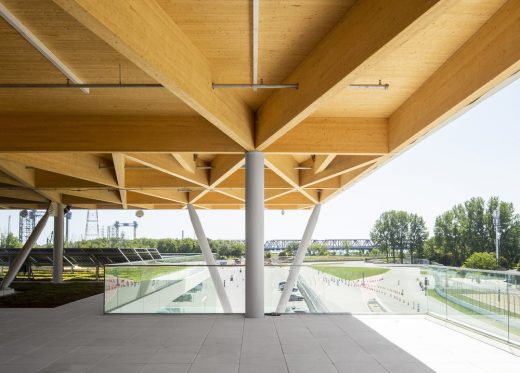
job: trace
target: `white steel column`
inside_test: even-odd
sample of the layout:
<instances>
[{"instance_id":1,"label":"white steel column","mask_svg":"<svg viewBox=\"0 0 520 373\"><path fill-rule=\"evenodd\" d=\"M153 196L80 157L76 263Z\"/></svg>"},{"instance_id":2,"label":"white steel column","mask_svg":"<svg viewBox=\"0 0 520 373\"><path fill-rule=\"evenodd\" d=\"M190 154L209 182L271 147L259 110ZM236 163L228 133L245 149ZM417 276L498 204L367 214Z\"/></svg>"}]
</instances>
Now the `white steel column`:
<instances>
[{"instance_id":1,"label":"white steel column","mask_svg":"<svg viewBox=\"0 0 520 373\"><path fill-rule=\"evenodd\" d=\"M304 258L307 251L320 213L321 205L317 203L314 207L306 227L301 241L289 272L289 275L287 280L276 310L277 313L281 313L285 312L289 299L296 282L300 269L300 267L303 263Z\"/></svg>"},{"instance_id":2,"label":"white steel column","mask_svg":"<svg viewBox=\"0 0 520 373\"><path fill-rule=\"evenodd\" d=\"M262 152L252 151L246 153L246 215L245 219L246 227L246 268L245 272L246 282L246 291L245 295L246 301L246 317L251 318L260 318L264 316L264 155Z\"/></svg>"},{"instance_id":3,"label":"white steel column","mask_svg":"<svg viewBox=\"0 0 520 373\"><path fill-rule=\"evenodd\" d=\"M209 270L211 278L216 290L218 298L225 313L232 313L232 309L220 275L218 271L217 263L214 258L206 236L197 213L193 205L189 204L187 206L192 224L200 247L204 258Z\"/></svg>"},{"instance_id":4,"label":"white steel column","mask_svg":"<svg viewBox=\"0 0 520 373\"><path fill-rule=\"evenodd\" d=\"M54 217L54 234L53 257L53 272L52 283L63 283L63 267L64 235L64 208L63 204L57 204L57 209L56 213Z\"/></svg>"},{"instance_id":5,"label":"white steel column","mask_svg":"<svg viewBox=\"0 0 520 373\"><path fill-rule=\"evenodd\" d=\"M38 222L25 243L23 247L18 255L12 263L10 263L9 269L2 282L0 286L0 290L4 290L8 289L14 279L29 255L32 248L37 241L47 222L49 217L53 212L55 205L51 204L45 213L42 217Z\"/></svg>"}]
</instances>

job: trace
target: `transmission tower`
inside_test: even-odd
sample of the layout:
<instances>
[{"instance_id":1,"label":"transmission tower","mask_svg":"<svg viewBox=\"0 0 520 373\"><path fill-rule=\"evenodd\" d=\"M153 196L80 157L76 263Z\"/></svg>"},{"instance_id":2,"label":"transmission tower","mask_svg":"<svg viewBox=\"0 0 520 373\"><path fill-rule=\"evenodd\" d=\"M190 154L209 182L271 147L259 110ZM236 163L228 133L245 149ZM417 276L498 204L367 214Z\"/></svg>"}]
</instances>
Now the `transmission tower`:
<instances>
[{"instance_id":1,"label":"transmission tower","mask_svg":"<svg viewBox=\"0 0 520 373\"><path fill-rule=\"evenodd\" d=\"M95 239L99 237L99 226L98 215L98 211L97 209L95 210L88 210L87 213L87 217L85 229L85 238L86 240L91 239Z\"/></svg>"},{"instance_id":2,"label":"transmission tower","mask_svg":"<svg viewBox=\"0 0 520 373\"><path fill-rule=\"evenodd\" d=\"M34 229L36 224L36 220L44 215L43 212L32 209L30 210L22 210L19 215L19 240L24 244Z\"/></svg>"}]
</instances>

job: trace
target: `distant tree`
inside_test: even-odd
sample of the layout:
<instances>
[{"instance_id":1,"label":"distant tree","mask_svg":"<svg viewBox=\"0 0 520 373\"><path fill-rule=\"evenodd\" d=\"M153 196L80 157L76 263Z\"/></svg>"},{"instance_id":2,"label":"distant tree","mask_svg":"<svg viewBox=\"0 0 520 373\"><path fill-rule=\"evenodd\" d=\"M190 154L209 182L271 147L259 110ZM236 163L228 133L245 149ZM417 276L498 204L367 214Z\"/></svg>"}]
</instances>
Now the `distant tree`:
<instances>
[{"instance_id":1,"label":"distant tree","mask_svg":"<svg viewBox=\"0 0 520 373\"><path fill-rule=\"evenodd\" d=\"M466 231L462 233L465 235L464 243L467 245L467 251L471 253L484 251L486 247L492 245L490 233L488 227L489 224L493 224L492 217L489 221L490 216L486 213L486 208L484 199L480 197L476 197L464 202L463 207L458 209L459 212L465 214L465 223L463 227Z\"/></svg>"},{"instance_id":2,"label":"distant tree","mask_svg":"<svg viewBox=\"0 0 520 373\"><path fill-rule=\"evenodd\" d=\"M475 252L468 257L465 261L463 267L479 269L489 270L493 270L497 268L497 262L495 257L493 254L486 252Z\"/></svg>"},{"instance_id":3,"label":"distant tree","mask_svg":"<svg viewBox=\"0 0 520 373\"><path fill-rule=\"evenodd\" d=\"M460 266L465 258L468 256L463 240L464 240L464 231L466 223L464 216L461 212L461 206L456 206L455 208L442 214L436 218L434 230L435 244L442 254L441 262L446 265Z\"/></svg>"},{"instance_id":4,"label":"distant tree","mask_svg":"<svg viewBox=\"0 0 520 373\"><path fill-rule=\"evenodd\" d=\"M399 211L392 210L383 213L375 223L370 235L373 242L378 250L386 255L388 261L390 252L394 263L396 260L396 253L399 252L399 262L404 263L404 251L407 250L410 254L412 258L414 253L422 256L424 243L428 237L426 226L423 218L415 214L408 213L404 211Z\"/></svg>"},{"instance_id":5,"label":"distant tree","mask_svg":"<svg viewBox=\"0 0 520 373\"><path fill-rule=\"evenodd\" d=\"M377 257L381 255L381 251L379 249L375 248L371 249L369 255L375 257Z\"/></svg>"},{"instance_id":6,"label":"distant tree","mask_svg":"<svg viewBox=\"0 0 520 373\"><path fill-rule=\"evenodd\" d=\"M211 246L212 251L217 253L220 258L230 258L228 257L238 258L245 255L245 245L242 241L226 240L209 240L210 248Z\"/></svg>"},{"instance_id":7,"label":"distant tree","mask_svg":"<svg viewBox=\"0 0 520 373\"><path fill-rule=\"evenodd\" d=\"M244 255L245 255L245 245L243 242L233 241L228 244L228 256L231 257L235 258L239 258Z\"/></svg>"},{"instance_id":8,"label":"distant tree","mask_svg":"<svg viewBox=\"0 0 520 373\"><path fill-rule=\"evenodd\" d=\"M389 253L392 252L392 257L395 262L395 252L393 246L393 237L391 219L390 213L384 212L380 217L375 223L370 234L371 239L374 244L376 249L385 254L388 262L389 258Z\"/></svg>"},{"instance_id":9,"label":"distant tree","mask_svg":"<svg viewBox=\"0 0 520 373\"><path fill-rule=\"evenodd\" d=\"M424 256L423 248L428 237L428 233L424 219L420 216L412 213L408 215L408 225L407 242L408 250L411 256L413 262L414 253L418 259Z\"/></svg>"},{"instance_id":10,"label":"distant tree","mask_svg":"<svg viewBox=\"0 0 520 373\"><path fill-rule=\"evenodd\" d=\"M209 244L212 251L213 252L218 253L222 253L222 252L225 248L226 244L226 241L222 240L209 240Z\"/></svg>"},{"instance_id":11,"label":"distant tree","mask_svg":"<svg viewBox=\"0 0 520 373\"><path fill-rule=\"evenodd\" d=\"M7 235L1 235L0 238L0 247L5 248L21 248L22 244L20 240L12 233L8 233Z\"/></svg>"},{"instance_id":12,"label":"distant tree","mask_svg":"<svg viewBox=\"0 0 520 373\"><path fill-rule=\"evenodd\" d=\"M497 197L492 197L488 202L488 207L486 213L488 221L488 227L491 244L491 252L495 252L495 227L492 219L493 211L499 208L500 212L500 239L499 252L501 260L499 264L504 267L509 268L513 268L520 260L520 216L515 213L513 203L502 202L501 203Z\"/></svg>"},{"instance_id":13,"label":"distant tree","mask_svg":"<svg viewBox=\"0 0 520 373\"><path fill-rule=\"evenodd\" d=\"M310 251L315 254L322 256L327 256L329 255L329 251L326 245L322 243L318 242L312 242L309 247L309 251Z\"/></svg>"},{"instance_id":14,"label":"distant tree","mask_svg":"<svg viewBox=\"0 0 520 373\"><path fill-rule=\"evenodd\" d=\"M478 252L495 252L495 226L493 218L494 213L498 208L500 212L500 246L501 266L511 268L520 261L520 216L514 212L514 206L510 203L502 202L496 197L492 197L486 202L481 198L473 198L456 206L437 217L434 228L435 248L429 251L430 259L439 261L446 265L461 266L469 256Z\"/></svg>"},{"instance_id":15,"label":"distant tree","mask_svg":"<svg viewBox=\"0 0 520 373\"><path fill-rule=\"evenodd\" d=\"M284 251L286 252L287 256L294 256L299 246L299 241L295 241L288 243L288 244Z\"/></svg>"},{"instance_id":16,"label":"distant tree","mask_svg":"<svg viewBox=\"0 0 520 373\"><path fill-rule=\"evenodd\" d=\"M425 241L423 251L424 249L424 256L427 258L431 261L436 262L441 262L442 256L442 254L435 243L435 237L431 237Z\"/></svg>"}]
</instances>

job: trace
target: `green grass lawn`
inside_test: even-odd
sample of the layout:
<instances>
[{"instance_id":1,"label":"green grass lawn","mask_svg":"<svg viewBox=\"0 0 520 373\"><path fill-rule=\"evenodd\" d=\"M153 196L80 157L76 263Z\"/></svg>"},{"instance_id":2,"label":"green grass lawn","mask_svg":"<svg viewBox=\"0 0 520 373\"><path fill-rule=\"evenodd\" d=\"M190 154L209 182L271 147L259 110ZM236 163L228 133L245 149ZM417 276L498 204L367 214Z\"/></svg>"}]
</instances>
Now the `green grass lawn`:
<instances>
[{"instance_id":1,"label":"green grass lawn","mask_svg":"<svg viewBox=\"0 0 520 373\"><path fill-rule=\"evenodd\" d=\"M475 312L472 311L467 308L466 308L443 297L436 292L435 289L428 289L427 292L428 296L437 300L443 303L448 303L448 306L462 313L469 315L475 315Z\"/></svg>"},{"instance_id":2,"label":"green grass lawn","mask_svg":"<svg viewBox=\"0 0 520 373\"><path fill-rule=\"evenodd\" d=\"M315 262L336 261L363 261L368 257L362 256L346 256L342 255L328 256L321 256L317 255L315 256L305 256L304 261L305 262Z\"/></svg>"},{"instance_id":3,"label":"green grass lawn","mask_svg":"<svg viewBox=\"0 0 520 373\"><path fill-rule=\"evenodd\" d=\"M18 292L1 298L0 299L0 308L52 308L94 295L104 292L104 284L101 282L71 282L60 284L54 284L47 282L27 281L29 282L16 282L10 286Z\"/></svg>"},{"instance_id":4,"label":"green grass lawn","mask_svg":"<svg viewBox=\"0 0 520 373\"><path fill-rule=\"evenodd\" d=\"M171 273L185 269L190 267L188 266L155 266L151 265L149 266L134 266L109 267L106 272L107 276L110 275L134 281L143 281L152 279L161 275Z\"/></svg>"},{"instance_id":5,"label":"green grass lawn","mask_svg":"<svg viewBox=\"0 0 520 373\"><path fill-rule=\"evenodd\" d=\"M112 267L108 267L107 274L116 275L122 278L135 281L148 280L160 275L179 271L189 266L156 266L152 265L146 266L133 266ZM63 273L63 279L65 282L72 281L96 281L95 268L81 268L75 269L73 273L66 267ZM52 268L42 267L37 268L33 268L33 277L29 280L26 273L19 272L16 277L15 281L52 281ZM100 281L103 281L105 272L102 266L99 272ZM5 266L3 271L0 275L2 278L8 272Z\"/></svg>"},{"instance_id":6,"label":"green grass lawn","mask_svg":"<svg viewBox=\"0 0 520 373\"><path fill-rule=\"evenodd\" d=\"M69 268L65 267L63 274L64 281L96 281L95 268L81 268L77 269L72 273ZM30 279L39 281L43 280L52 281L52 269L49 267L37 267L33 269L33 277ZM16 277L16 280L27 280L27 275L22 272L19 272ZM99 273L100 280L102 281L104 273L101 266ZM3 271L0 275L2 278L7 272L7 267L4 267Z\"/></svg>"},{"instance_id":7,"label":"green grass lawn","mask_svg":"<svg viewBox=\"0 0 520 373\"><path fill-rule=\"evenodd\" d=\"M364 274L365 278L385 273L390 270L387 268L378 268L356 267L345 267L323 266L318 266L314 265L312 268L325 273L347 280L356 280L362 278Z\"/></svg>"}]
</instances>

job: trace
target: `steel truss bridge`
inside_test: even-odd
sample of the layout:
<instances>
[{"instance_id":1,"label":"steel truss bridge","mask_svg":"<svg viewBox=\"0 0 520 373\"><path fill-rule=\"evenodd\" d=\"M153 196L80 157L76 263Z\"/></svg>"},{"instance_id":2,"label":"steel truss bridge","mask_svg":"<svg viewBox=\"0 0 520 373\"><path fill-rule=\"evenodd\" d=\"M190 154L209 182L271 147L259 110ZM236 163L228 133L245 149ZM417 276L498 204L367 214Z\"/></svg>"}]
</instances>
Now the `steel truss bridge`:
<instances>
[{"instance_id":1,"label":"steel truss bridge","mask_svg":"<svg viewBox=\"0 0 520 373\"><path fill-rule=\"evenodd\" d=\"M325 246L329 250L348 250L371 251L374 247L373 242L369 239L328 239L324 240L312 240L311 245L314 243L318 243ZM287 249L289 245L298 245L300 242L300 240L270 240L266 241L264 246L264 250L283 250Z\"/></svg>"}]
</instances>

